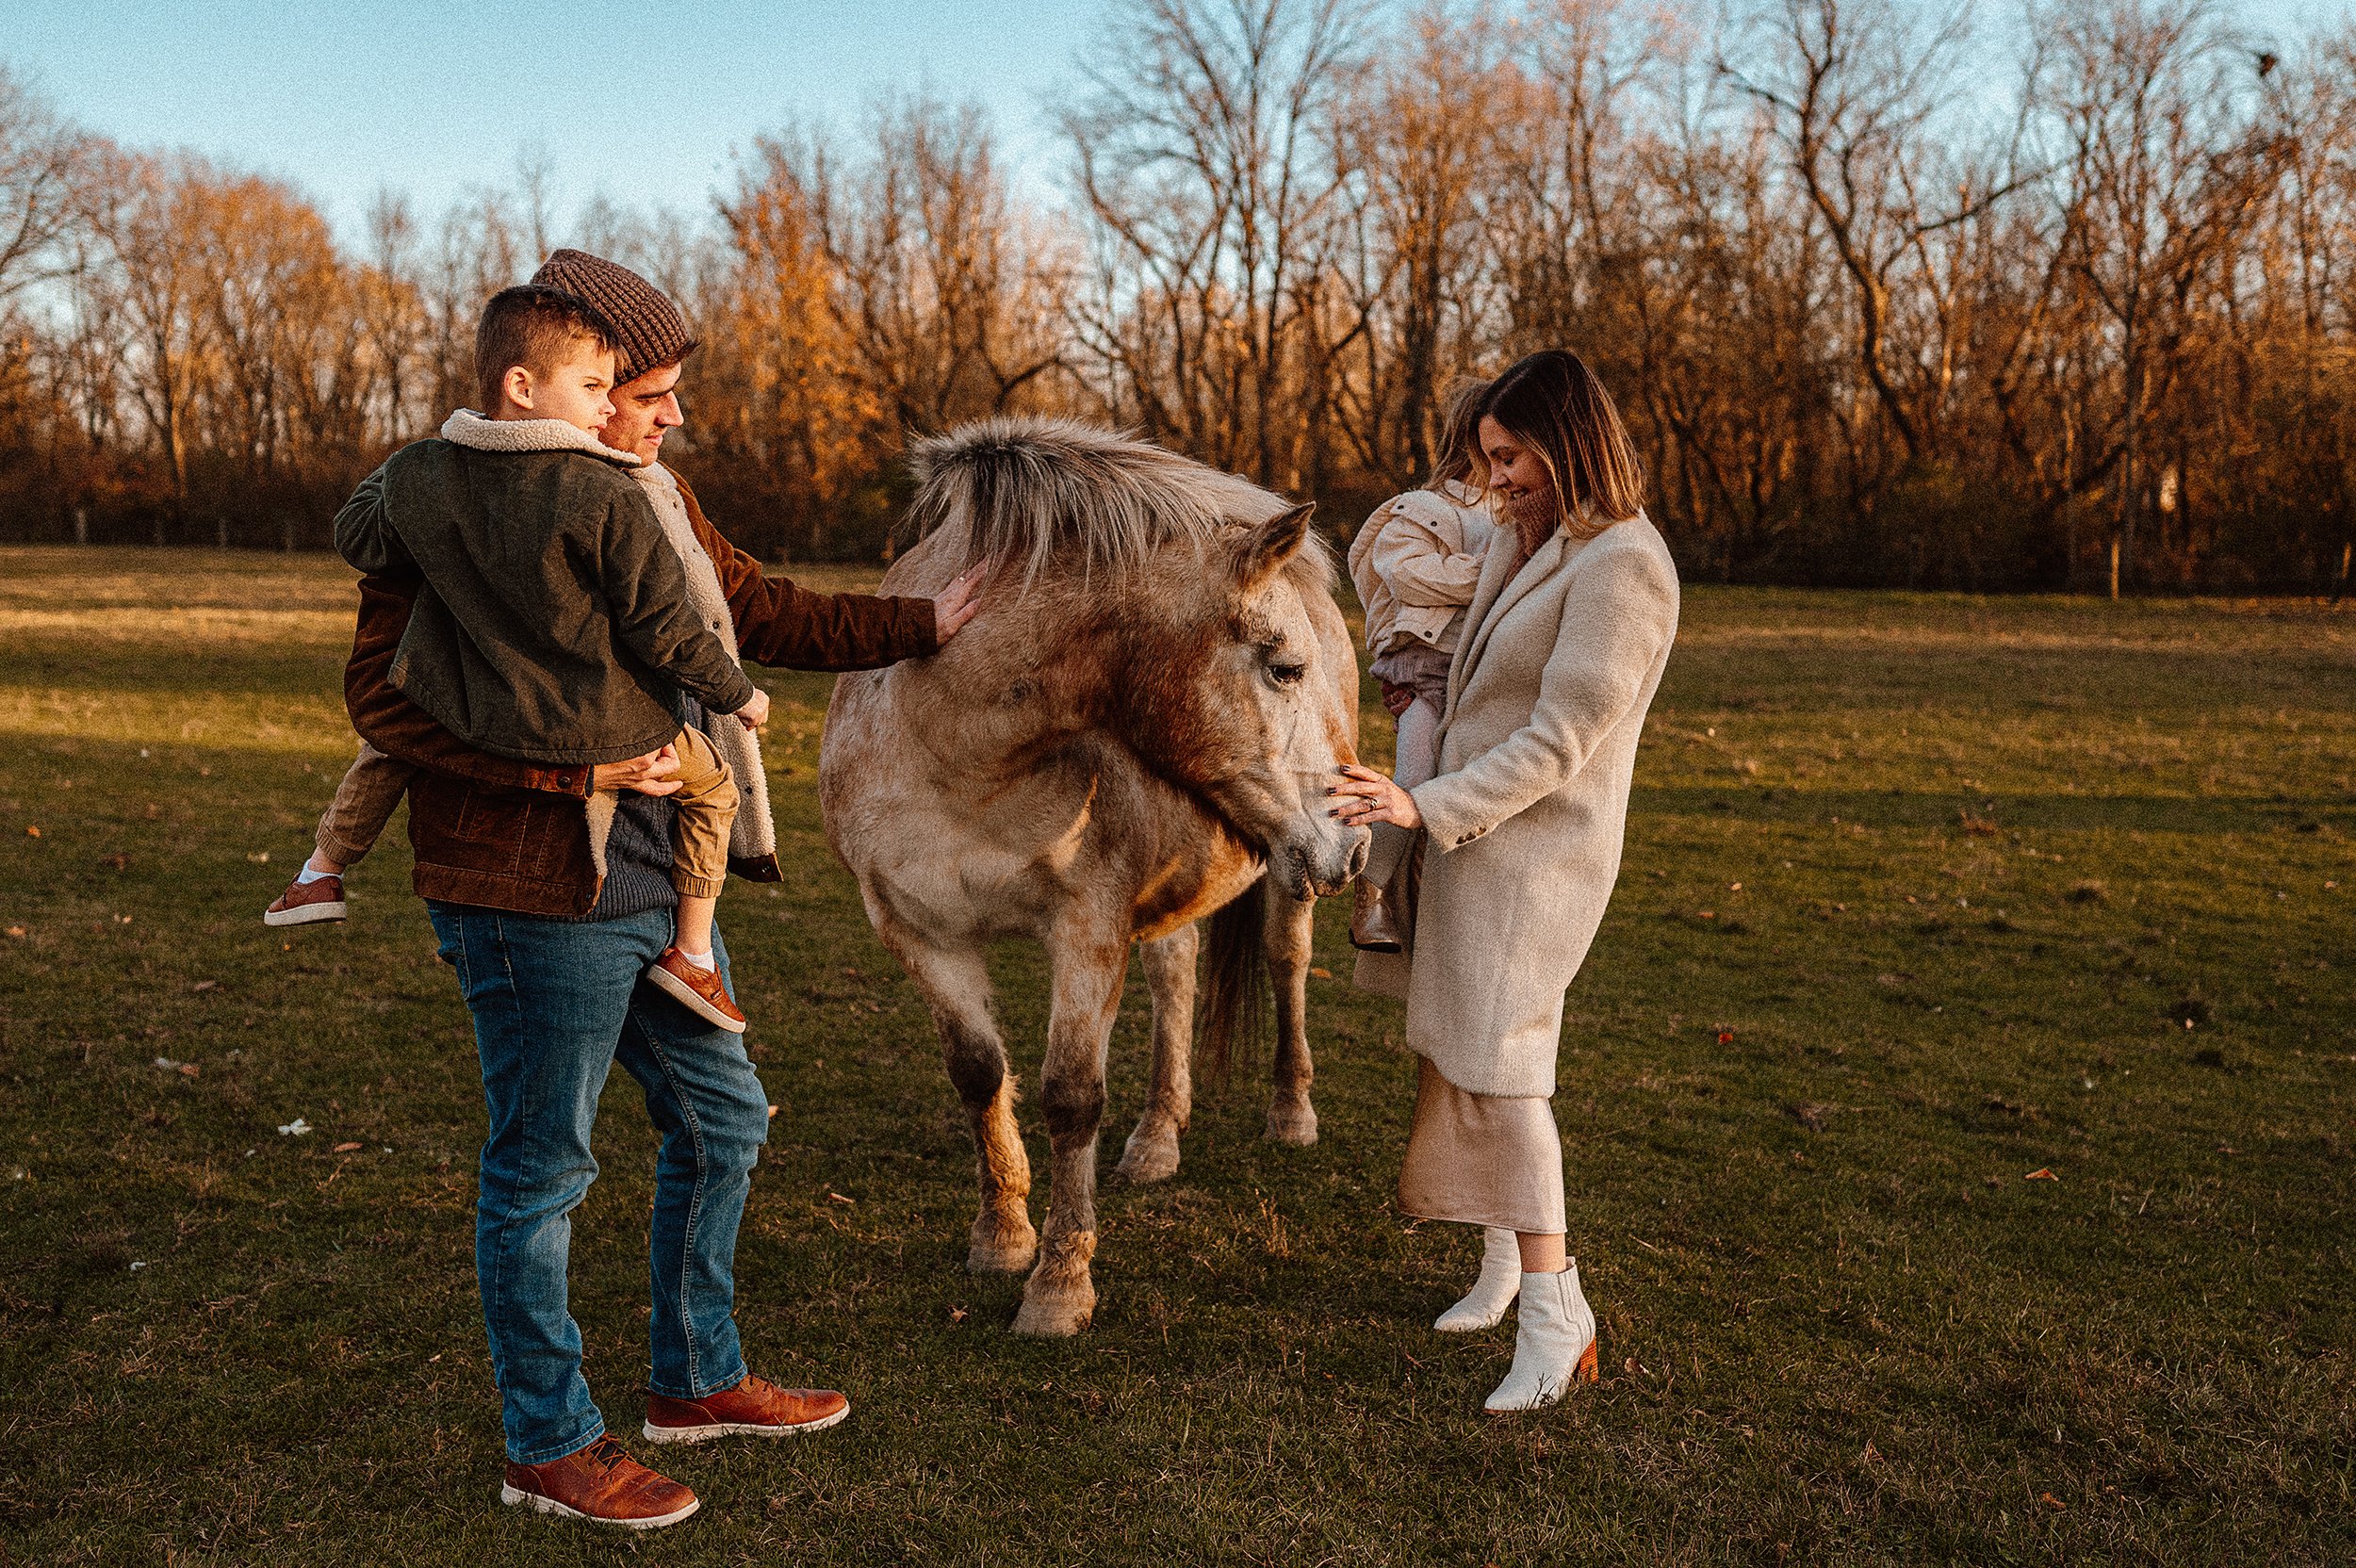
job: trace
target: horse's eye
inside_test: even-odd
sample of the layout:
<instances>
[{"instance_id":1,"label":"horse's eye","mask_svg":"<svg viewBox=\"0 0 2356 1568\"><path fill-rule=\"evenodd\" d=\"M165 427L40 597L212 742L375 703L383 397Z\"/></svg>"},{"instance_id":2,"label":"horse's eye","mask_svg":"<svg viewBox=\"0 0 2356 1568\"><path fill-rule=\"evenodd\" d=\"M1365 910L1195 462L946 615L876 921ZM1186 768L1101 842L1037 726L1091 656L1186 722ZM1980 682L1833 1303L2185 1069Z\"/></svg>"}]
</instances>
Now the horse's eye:
<instances>
[{"instance_id":1,"label":"horse's eye","mask_svg":"<svg viewBox=\"0 0 2356 1568\"><path fill-rule=\"evenodd\" d=\"M1305 678L1307 667L1305 662L1272 662L1268 666L1270 678L1280 685L1288 686L1299 683Z\"/></svg>"}]
</instances>

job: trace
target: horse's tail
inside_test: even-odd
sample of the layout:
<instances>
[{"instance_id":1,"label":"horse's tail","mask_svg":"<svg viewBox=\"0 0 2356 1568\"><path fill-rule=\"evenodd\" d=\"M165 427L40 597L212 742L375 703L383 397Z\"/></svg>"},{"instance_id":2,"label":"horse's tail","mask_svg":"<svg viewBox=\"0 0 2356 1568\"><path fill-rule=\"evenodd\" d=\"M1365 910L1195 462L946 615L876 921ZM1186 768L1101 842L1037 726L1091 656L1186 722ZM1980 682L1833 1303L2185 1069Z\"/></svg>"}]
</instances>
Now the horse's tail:
<instances>
[{"instance_id":1,"label":"horse's tail","mask_svg":"<svg viewBox=\"0 0 2356 1568\"><path fill-rule=\"evenodd\" d=\"M1264 931L1267 914L1266 875L1210 917L1206 948L1208 961L1201 1014L1203 1054L1209 1075L1224 1079L1238 1044L1246 1063L1255 1061L1266 1016Z\"/></svg>"}]
</instances>

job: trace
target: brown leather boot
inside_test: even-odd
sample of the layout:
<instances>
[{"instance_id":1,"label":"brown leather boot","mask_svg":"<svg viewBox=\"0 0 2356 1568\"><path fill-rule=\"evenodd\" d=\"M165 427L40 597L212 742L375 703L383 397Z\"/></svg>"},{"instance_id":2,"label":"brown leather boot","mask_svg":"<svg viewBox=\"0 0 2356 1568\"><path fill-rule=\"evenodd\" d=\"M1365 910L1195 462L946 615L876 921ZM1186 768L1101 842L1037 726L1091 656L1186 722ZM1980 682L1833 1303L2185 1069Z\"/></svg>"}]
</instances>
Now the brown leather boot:
<instances>
[{"instance_id":1,"label":"brown leather boot","mask_svg":"<svg viewBox=\"0 0 2356 1568\"><path fill-rule=\"evenodd\" d=\"M750 1374L730 1388L691 1401L650 1393L643 1435L657 1444L697 1443L721 1436L740 1434L772 1436L812 1432L829 1428L846 1418L850 1404L843 1395L830 1390L782 1389Z\"/></svg>"},{"instance_id":2,"label":"brown leather boot","mask_svg":"<svg viewBox=\"0 0 2356 1568\"><path fill-rule=\"evenodd\" d=\"M1404 951L1404 944L1383 890L1363 877L1354 881L1354 903L1350 933L1352 946L1362 951L1384 954L1398 954Z\"/></svg>"},{"instance_id":3,"label":"brown leather boot","mask_svg":"<svg viewBox=\"0 0 2356 1568\"><path fill-rule=\"evenodd\" d=\"M730 1033L744 1034L748 1025L745 1018L735 1004L717 965L708 969L690 963L676 945L667 947L646 973L646 978L705 1021Z\"/></svg>"},{"instance_id":4,"label":"brown leather boot","mask_svg":"<svg viewBox=\"0 0 2356 1568\"><path fill-rule=\"evenodd\" d=\"M658 1528L682 1521L696 1511L700 1502L690 1489L631 1460L616 1440L607 1434L579 1452L533 1466L508 1462L500 1495L503 1504L528 1503L538 1511L637 1529Z\"/></svg>"}]
</instances>

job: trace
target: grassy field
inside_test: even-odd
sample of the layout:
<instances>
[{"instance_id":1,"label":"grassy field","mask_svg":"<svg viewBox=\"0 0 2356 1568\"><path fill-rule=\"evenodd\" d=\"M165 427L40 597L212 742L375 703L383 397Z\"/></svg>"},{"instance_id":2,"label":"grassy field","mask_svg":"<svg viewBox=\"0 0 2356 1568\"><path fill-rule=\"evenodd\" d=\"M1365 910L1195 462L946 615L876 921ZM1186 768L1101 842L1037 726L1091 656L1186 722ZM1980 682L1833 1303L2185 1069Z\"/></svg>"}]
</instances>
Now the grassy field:
<instances>
[{"instance_id":1,"label":"grassy field","mask_svg":"<svg viewBox=\"0 0 2356 1568\"><path fill-rule=\"evenodd\" d=\"M499 1429L469 1263L480 1092L466 1019L391 841L355 875L352 922L284 939L255 918L294 867L351 745L337 694L351 590L333 561L141 551L4 549L0 567L0 1560L28 1563L1221 1563L2346 1562L2356 1557L2356 616L2299 604L2110 603L1694 590L1642 758L1624 881L1569 1008L1562 1096L1577 1251L1603 1323L1604 1381L1537 1419L1483 1418L1513 1330L1458 1338L1427 1328L1476 1266L1477 1236L1401 1220L1390 1200L1414 1081L1393 1007L1351 991L1339 907L1321 920L1313 1027L1323 1142L1304 1152L1266 1145L1255 1082L1206 1087L1174 1183L1105 1193L1096 1328L1068 1344L1010 1338L1018 1284L963 1273L973 1156L923 1008L877 946L819 835L812 783L826 678L775 674L772 755L788 884L733 890L721 906L776 1119L740 1253L741 1323L757 1369L849 1391L853 1419L820 1440L679 1454L706 1511L682 1529L625 1541L498 1508ZM635 1433L652 1134L619 1073L598 1137L605 1175L577 1218L573 1300L608 1419ZM1135 981L1117 1038L1107 1164L1139 1104L1144 1006ZM1032 955L1002 956L1017 1062L1035 1078L1043 1006Z\"/></svg>"}]
</instances>

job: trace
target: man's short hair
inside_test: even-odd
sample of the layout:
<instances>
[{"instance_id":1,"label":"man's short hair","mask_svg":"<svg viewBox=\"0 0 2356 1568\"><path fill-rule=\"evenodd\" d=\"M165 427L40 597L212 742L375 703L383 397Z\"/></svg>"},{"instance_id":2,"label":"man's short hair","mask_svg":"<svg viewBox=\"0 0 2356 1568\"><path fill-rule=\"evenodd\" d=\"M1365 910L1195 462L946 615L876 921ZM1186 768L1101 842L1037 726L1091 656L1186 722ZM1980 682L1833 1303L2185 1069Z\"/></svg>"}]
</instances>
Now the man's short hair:
<instances>
[{"instance_id":1,"label":"man's short hair","mask_svg":"<svg viewBox=\"0 0 2356 1568\"><path fill-rule=\"evenodd\" d=\"M530 284L503 288L487 302L478 322L474 368L485 415L498 409L507 370L521 366L536 379L551 375L568 350L583 339L609 352L616 351L616 333L604 315L588 302L556 288Z\"/></svg>"}]
</instances>

